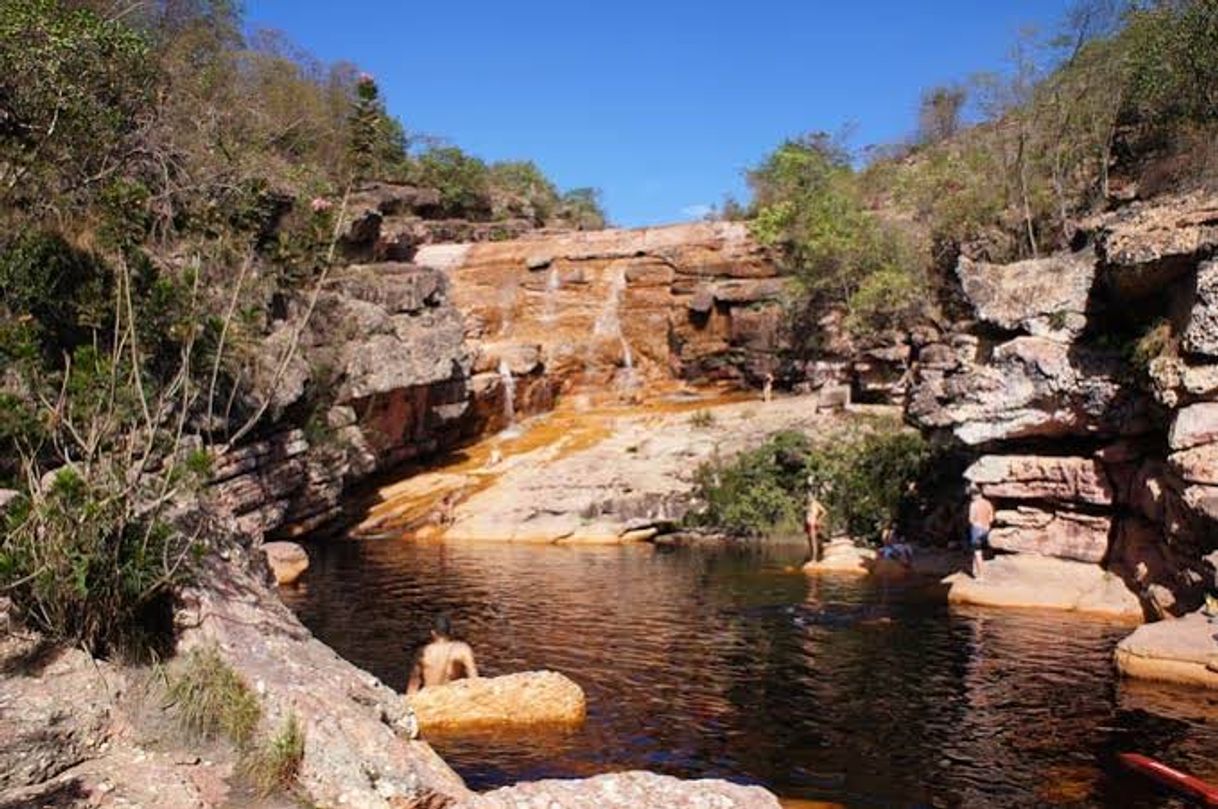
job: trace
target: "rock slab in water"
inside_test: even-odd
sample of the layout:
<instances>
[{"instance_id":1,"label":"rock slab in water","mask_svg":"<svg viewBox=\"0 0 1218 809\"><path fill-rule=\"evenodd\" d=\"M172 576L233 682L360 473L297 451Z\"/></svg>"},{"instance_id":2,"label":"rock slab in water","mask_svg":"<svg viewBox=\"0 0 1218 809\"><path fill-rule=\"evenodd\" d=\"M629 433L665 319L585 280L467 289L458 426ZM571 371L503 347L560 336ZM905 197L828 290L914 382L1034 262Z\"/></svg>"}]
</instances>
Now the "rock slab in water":
<instances>
[{"instance_id":1,"label":"rock slab in water","mask_svg":"<svg viewBox=\"0 0 1218 809\"><path fill-rule=\"evenodd\" d=\"M422 731L465 730L542 725L559 726L575 726L583 723L586 715L586 698L580 686L558 672L541 671L517 673L498 677L465 679L446 685L426 688L409 697L409 703L415 712Z\"/></svg>"},{"instance_id":2,"label":"rock slab in water","mask_svg":"<svg viewBox=\"0 0 1218 809\"><path fill-rule=\"evenodd\" d=\"M1218 672L1212 668L1218 660L1218 642L1213 638L1218 631L1218 623L1210 623L1201 613L1193 613L1176 620L1167 620L1142 626L1118 644L1115 653L1116 666L1123 674L1130 677L1218 689Z\"/></svg>"},{"instance_id":3,"label":"rock slab in water","mask_svg":"<svg viewBox=\"0 0 1218 809\"><path fill-rule=\"evenodd\" d=\"M584 809L589 806L598 809L781 809L776 797L761 787L739 785L720 780L683 781L672 777L636 771L603 775L581 780L548 780L498 789L480 796L476 801L460 805L469 809L526 809L541 807L547 809Z\"/></svg>"},{"instance_id":4,"label":"rock slab in water","mask_svg":"<svg viewBox=\"0 0 1218 809\"><path fill-rule=\"evenodd\" d=\"M302 575L309 565L309 558L303 547L295 543L289 542L269 542L262 546L269 564L279 585L292 584Z\"/></svg>"},{"instance_id":5,"label":"rock slab in water","mask_svg":"<svg viewBox=\"0 0 1218 809\"><path fill-rule=\"evenodd\" d=\"M974 579L969 573L957 573L943 580L949 585L948 602L984 606L1052 609L1074 611L1140 622L1145 616L1139 600L1127 587L1120 577L1106 571L1098 565L1031 554L1015 554L1001 556L985 562L981 579Z\"/></svg>"}]
</instances>

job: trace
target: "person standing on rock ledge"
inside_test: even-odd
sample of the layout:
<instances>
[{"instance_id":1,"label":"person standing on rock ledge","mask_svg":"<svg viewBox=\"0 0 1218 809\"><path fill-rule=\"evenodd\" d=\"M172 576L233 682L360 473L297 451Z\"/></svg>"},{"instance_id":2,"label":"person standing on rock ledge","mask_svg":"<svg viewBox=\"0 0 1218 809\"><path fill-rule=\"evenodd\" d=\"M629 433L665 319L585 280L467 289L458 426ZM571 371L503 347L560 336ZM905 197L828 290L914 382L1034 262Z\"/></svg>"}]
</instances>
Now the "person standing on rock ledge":
<instances>
[{"instance_id":1,"label":"person standing on rock ledge","mask_svg":"<svg viewBox=\"0 0 1218 809\"><path fill-rule=\"evenodd\" d=\"M968 512L968 519L969 523L968 534L969 544L973 552L972 567L972 574L975 579L982 577L983 551L988 543L988 539L995 516L994 507L982 494L980 488L973 483L969 487L970 502Z\"/></svg>"},{"instance_id":2,"label":"person standing on rock ledge","mask_svg":"<svg viewBox=\"0 0 1218 809\"><path fill-rule=\"evenodd\" d=\"M471 647L467 643L453 639L451 620L446 614L440 614L435 619L430 642L420 651L411 672L407 687L407 695L413 694L426 687L444 685L463 678L475 678L479 676Z\"/></svg>"},{"instance_id":3,"label":"person standing on rock ledge","mask_svg":"<svg viewBox=\"0 0 1218 809\"><path fill-rule=\"evenodd\" d=\"M809 546L810 556L808 561L812 563L819 562L821 557L821 532L825 524L828 513L817 497L818 492L815 480L809 479L807 502L804 527Z\"/></svg>"}]
</instances>

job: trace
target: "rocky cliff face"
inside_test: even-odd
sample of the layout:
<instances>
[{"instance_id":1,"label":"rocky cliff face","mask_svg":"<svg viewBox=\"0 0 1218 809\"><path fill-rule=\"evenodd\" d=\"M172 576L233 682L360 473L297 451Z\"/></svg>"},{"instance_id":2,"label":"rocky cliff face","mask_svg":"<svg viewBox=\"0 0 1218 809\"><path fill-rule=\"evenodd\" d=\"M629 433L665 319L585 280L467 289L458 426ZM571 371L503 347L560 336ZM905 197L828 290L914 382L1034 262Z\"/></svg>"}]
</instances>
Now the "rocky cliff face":
<instances>
[{"instance_id":1,"label":"rocky cliff face","mask_svg":"<svg viewBox=\"0 0 1218 809\"><path fill-rule=\"evenodd\" d=\"M304 303L281 319L264 347L256 373L281 423L307 426L275 431L222 457L215 470L215 494L250 532L295 535L314 530L342 515L342 494L354 481L504 427L515 417L549 410L561 394L579 388L635 399L666 379L761 386L770 374L778 387L854 392L870 400L891 401L903 398L911 349L905 334L867 348L843 338L839 317L831 312L822 325L831 338L813 360L792 348L785 309L790 283L741 223L702 223L643 229L560 233L429 220L436 201L431 191L381 184L364 189L350 200L341 250L353 263L331 273L303 330ZM300 348L280 373L280 358L295 339ZM437 242L453 235L482 241Z\"/></svg>"},{"instance_id":2,"label":"rocky cliff face","mask_svg":"<svg viewBox=\"0 0 1218 809\"><path fill-rule=\"evenodd\" d=\"M1139 203L1084 223L1077 252L1001 266L961 259L955 274L973 319L959 324L944 339L920 350L908 413L913 422L929 430L947 432L978 456L966 474L999 509L991 543L997 548L1099 564L1123 578L1153 612L1190 610L1214 575L1201 559L1218 545L1218 275L1211 258L1218 244L1218 198L1195 194Z\"/></svg>"}]
</instances>

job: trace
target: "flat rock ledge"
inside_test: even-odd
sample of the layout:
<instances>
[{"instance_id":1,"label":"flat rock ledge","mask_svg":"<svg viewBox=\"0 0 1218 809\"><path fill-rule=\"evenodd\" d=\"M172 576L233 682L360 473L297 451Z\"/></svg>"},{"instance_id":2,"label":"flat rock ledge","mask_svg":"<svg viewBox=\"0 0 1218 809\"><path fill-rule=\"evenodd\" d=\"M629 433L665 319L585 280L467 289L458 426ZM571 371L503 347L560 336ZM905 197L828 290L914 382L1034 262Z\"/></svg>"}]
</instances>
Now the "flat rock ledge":
<instances>
[{"instance_id":1,"label":"flat rock ledge","mask_svg":"<svg viewBox=\"0 0 1218 809\"><path fill-rule=\"evenodd\" d=\"M961 572L947 577L942 581L949 586L948 599L950 603L1012 608L1050 609L1077 612L1135 622L1144 621L1144 611L1138 598L1119 577L1093 564L1029 554L1003 555L986 562L981 579L974 579L969 573Z\"/></svg>"},{"instance_id":2,"label":"flat rock ledge","mask_svg":"<svg viewBox=\"0 0 1218 809\"><path fill-rule=\"evenodd\" d=\"M498 677L463 679L447 685L425 688L408 698L423 732L436 731L445 732L539 726L568 727L581 725L586 717L586 699L582 688L566 676L556 672L541 671L517 673Z\"/></svg>"},{"instance_id":3,"label":"flat rock ledge","mask_svg":"<svg viewBox=\"0 0 1218 809\"><path fill-rule=\"evenodd\" d=\"M1116 665L1122 674L1134 678L1174 683L1218 689L1218 641L1214 637L1218 632L1218 623L1211 623L1201 613L1192 613L1177 619L1170 619L1142 626L1119 643L1115 651Z\"/></svg>"},{"instance_id":4,"label":"flat rock ledge","mask_svg":"<svg viewBox=\"0 0 1218 809\"><path fill-rule=\"evenodd\" d=\"M704 780L684 781L673 777L638 771L603 775L579 780L547 780L499 789L479 796L474 802L460 804L461 809L585 809L637 809L642 806L669 809L780 809L780 804L775 796L761 787L740 785L720 780Z\"/></svg>"}]
</instances>

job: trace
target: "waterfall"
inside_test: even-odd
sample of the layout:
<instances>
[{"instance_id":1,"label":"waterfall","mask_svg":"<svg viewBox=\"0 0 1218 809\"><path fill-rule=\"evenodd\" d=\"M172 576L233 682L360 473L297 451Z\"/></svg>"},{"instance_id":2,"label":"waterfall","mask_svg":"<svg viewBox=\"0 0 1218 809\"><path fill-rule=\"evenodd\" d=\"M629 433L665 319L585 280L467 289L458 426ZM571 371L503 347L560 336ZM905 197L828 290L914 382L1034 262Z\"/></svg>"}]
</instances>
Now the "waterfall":
<instances>
[{"instance_id":1,"label":"waterfall","mask_svg":"<svg viewBox=\"0 0 1218 809\"><path fill-rule=\"evenodd\" d=\"M501 359L498 370L502 381L504 392L504 416L507 429L513 428L515 424L515 381L506 359Z\"/></svg>"},{"instance_id":2,"label":"waterfall","mask_svg":"<svg viewBox=\"0 0 1218 809\"><path fill-rule=\"evenodd\" d=\"M622 331L620 316L620 307L627 285L627 281L624 268L619 267L612 276L608 294L595 322L593 331L594 337L607 338L616 338L622 349L622 360L625 372L623 380L632 385L634 377L634 363L632 350Z\"/></svg>"},{"instance_id":3,"label":"waterfall","mask_svg":"<svg viewBox=\"0 0 1218 809\"><path fill-rule=\"evenodd\" d=\"M545 291L545 298L542 317L543 322L548 323L552 323L556 317L556 299L557 293L561 287L561 280L557 268L552 266L549 271Z\"/></svg>"}]
</instances>

